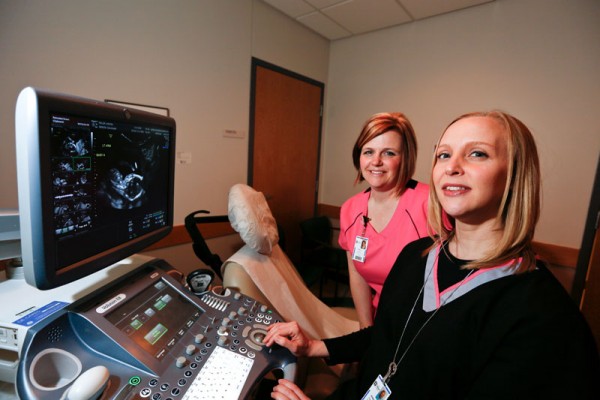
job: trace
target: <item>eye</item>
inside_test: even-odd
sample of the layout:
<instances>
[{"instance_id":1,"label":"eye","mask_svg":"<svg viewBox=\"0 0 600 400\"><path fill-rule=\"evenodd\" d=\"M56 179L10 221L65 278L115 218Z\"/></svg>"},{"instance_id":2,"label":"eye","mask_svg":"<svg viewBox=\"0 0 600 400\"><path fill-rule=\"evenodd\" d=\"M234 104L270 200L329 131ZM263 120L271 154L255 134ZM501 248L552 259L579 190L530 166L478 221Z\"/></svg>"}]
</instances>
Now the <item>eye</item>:
<instances>
[{"instance_id":1,"label":"eye","mask_svg":"<svg viewBox=\"0 0 600 400\"><path fill-rule=\"evenodd\" d=\"M450 154L447 152L439 152L436 156L437 159L440 160L446 159L450 158Z\"/></svg>"},{"instance_id":2,"label":"eye","mask_svg":"<svg viewBox=\"0 0 600 400\"><path fill-rule=\"evenodd\" d=\"M396 152L391 150L388 150L383 153L385 156L392 157L396 156L397 154Z\"/></svg>"},{"instance_id":3,"label":"eye","mask_svg":"<svg viewBox=\"0 0 600 400\"><path fill-rule=\"evenodd\" d=\"M374 152L370 149L364 149L361 154L364 155L370 155Z\"/></svg>"},{"instance_id":4,"label":"eye","mask_svg":"<svg viewBox=\"0 0 600 400\"><path fill-rule=\"evenodd\" d=\"M488 157L487 153L477 150L473 150L469 155L470 157L479 158L484 158Z\"/></svg>"}]
</instances>

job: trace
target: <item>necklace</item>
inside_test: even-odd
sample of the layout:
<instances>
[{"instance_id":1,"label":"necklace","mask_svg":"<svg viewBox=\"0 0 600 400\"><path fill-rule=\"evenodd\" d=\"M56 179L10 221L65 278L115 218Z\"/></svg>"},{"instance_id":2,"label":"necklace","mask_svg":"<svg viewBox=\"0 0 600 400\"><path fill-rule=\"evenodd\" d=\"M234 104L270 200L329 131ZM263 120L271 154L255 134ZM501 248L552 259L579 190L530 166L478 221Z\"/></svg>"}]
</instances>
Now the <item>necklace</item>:
<instances>
[{"instance_id":1,"label":"necklace","mask_svg":"<svg viewBox=\"0 0 600 400\"><path fill-rule=\"evenodd\" d=\"M430 321L450 299L475 270L471 270L459 283L443 301L440 305L426 320L421 326L416 333L398 360L396 361L400 347L407 329L409 323L412 317L413 313L429 279L433 270L431 267L424 281L424 283L417 296L409 314L403 329L395 351L394 356L388 367L387 372L383 378L386 384L395 375L398 366L402 361L414 342L421 332ZM439 250L438 253L436 257L439 257Z\"/></svg>"}]
</instances>

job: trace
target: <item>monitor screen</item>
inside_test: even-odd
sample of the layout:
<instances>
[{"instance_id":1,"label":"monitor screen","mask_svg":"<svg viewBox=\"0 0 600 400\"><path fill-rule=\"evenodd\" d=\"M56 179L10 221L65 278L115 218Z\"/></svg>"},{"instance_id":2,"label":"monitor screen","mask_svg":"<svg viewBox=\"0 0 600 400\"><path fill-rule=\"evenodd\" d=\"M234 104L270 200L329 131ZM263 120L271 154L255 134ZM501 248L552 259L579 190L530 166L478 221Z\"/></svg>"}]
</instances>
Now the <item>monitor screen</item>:
<instances>
[{"instance_id":1,"label":"monitor screen","mask_svg":"<svg viewBox=\"0 0 600 400\"><path fill-rule=\"evenodd\" d=\"M137 295L106 315L106 319L138 345L151 356L158 360L162 360L179 341L190 328L195 324L202 314L202 310L188 300L165 282L160 280L147 288Z\"/></svg>"},{"instance_id":2,"label":"monitor screen","mask_svg":"<svg viewBox=\"0 0 600 400\"><path fill-rule=\"evenodd\" d=\"M27 282L41 289L48 289L68 283L104 268L143 249L168 234L173 225L173 209L175 122L169 117L82 98L26 87L18 97L16 110L16 134L17 172L23 265Z\"/></svg>"}]
</instances>

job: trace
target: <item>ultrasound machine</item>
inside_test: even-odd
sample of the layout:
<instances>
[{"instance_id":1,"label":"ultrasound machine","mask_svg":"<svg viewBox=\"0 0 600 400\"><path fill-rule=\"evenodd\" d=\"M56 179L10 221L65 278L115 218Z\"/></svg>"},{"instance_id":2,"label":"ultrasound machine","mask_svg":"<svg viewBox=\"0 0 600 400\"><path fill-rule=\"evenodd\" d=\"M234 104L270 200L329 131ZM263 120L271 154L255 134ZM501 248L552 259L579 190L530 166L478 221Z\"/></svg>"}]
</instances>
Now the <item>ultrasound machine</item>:
<instances>
[{"instance_id":1,"label":"ultrasound machine","mask_svg":"<svg viewBox=\"0 0 600 400\"><path fill-rule=\"evenodd\" d=\"M175 121L169 117L107 103L26 87L18 97L16 111L16 140L21 254L24 279L9 279L0 286L2 301L11 303L0 319L0 335L6 333L17 356L15 362L16 390L20 399L55 399L76 400L99 399L249 399L255 396L259 384L268 373L294 380L296 358L282 347L265 348L262 340L269 326L282 319L276 311L233 289L192 291L182 283L182 275L164 260L136 254L167 235L173 227L173 203L175 143Z\"/></svg>"}]
</instances>

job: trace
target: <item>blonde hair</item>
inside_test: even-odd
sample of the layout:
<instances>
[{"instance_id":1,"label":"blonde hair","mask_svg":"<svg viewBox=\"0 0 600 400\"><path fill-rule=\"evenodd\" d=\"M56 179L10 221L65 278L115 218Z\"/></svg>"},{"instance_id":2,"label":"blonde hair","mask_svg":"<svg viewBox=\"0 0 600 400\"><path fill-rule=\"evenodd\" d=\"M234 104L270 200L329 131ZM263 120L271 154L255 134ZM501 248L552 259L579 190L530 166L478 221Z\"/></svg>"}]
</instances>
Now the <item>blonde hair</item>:
<instances>
[{"instance_id":1,"label":"blonde hair","mask_svg":"<svg viewBox=\"0 0 600 400\"><path fill-rule=\"evenodd\" d=\"M484 258L470 262L464 267L471 269L492 267L504 264L522 257L522 260L516 272L523 272L535 268L535 256L532 246L532 242L540 211L540 188L541 184L539 160L535 141L531 132L520 120L505 112L495 110L487 112L475 112L462 115L450 123L444 132L457 121L472 117L483 117L492 118L501 124L507 132L508 141L507 145L508 157L507 179L502 200L497 215L498 219L501 223L502 235L498 245ZM430 192L429 205L429 223L433 231L437 233L435 238L437 244L447 241L454 236L454 220L443 211L438 196L433 188ZM434 153L433 166L437 160ZM429 187L434 188L433 179Z\"/></svg>"},{"instance_id":2,"label":"blonde hair","mask_svg":"<svg viewBox=\"0 0 600 400\"><path fill-rule=\"evenodd\" d=\"M353 163L358 172L357 176L355 180L355 184L364 181L360 168L360 157L363 146L374 138L383 134L389 131L393 131L398 133L401 139L400 155L403 161L399 164L398 177L395 187L396 193L400 196L405 190L408 182L414 174L416 166L417 148L416 136L411 123L404 114L397 112L392 113L377 113L370 117L365 123L356 141L352 151Z\"/></svg>"}]
</instances>

